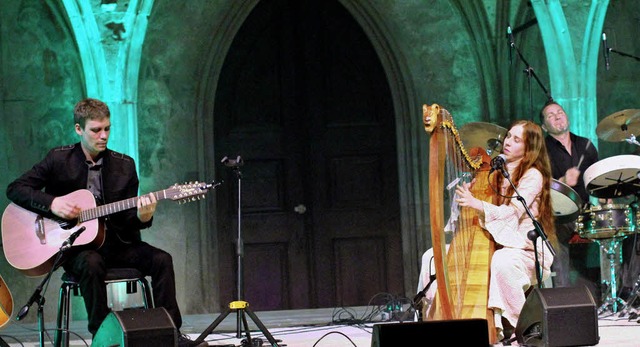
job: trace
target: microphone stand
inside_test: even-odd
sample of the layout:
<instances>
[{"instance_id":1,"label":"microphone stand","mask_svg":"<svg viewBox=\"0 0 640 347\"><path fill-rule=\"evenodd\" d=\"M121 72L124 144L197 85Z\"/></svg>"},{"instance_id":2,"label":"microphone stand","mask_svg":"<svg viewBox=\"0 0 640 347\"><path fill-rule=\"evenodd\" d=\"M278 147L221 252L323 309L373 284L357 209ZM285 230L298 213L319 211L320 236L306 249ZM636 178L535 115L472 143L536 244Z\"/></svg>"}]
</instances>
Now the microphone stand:
<instances>
[{"instance_id":1,"label":"microphone stand","mask_svg":"<svg viewBox=\"0 0 640 347\"><path fill-rule=\"evenodd\" d=\"M241 157L237 156L235 160L225 156L220 162L232 169L237 178L237 234L236 247L237 269L237 300L229 303L228 307L193 341L200 343L232 312L236 312L236 338L242 338L243 327L246 334L246 341L249 346L262 346L262 340L258 338L252 338L250 332L246 315L250 317L269 342L271 347L281 347L278 343L281 340L276 340L259 319L255 313L249 308L249 303L243 300L243 268L244 246L242 235L241 221L242 211L242 190L241 186L242 178L242 174L240 168L244 163Z\"/></svg>"},{"instance_id":2,"label":"microphone stand","mask_svg":"<svg viewBox=\"0 0 640 347\"><path fill-rule=\"evenodd\" d=\"M539 288L543 288L542 279L542 273L539 259L536 239L540 237L546 245L549 250L554 257L556 254L545 233L541 224L535 219L527 205L525 199L520 195L512 181L510 179L510 175L504 168L500 168L504 176L508 181L514 190L516 195L516 199L521 202L527 214L532 221L535 229L528 232L527 237L533 242L535 258L536 274L537 279Z\"/></svg>"},{"instance_id":3,"label":"microphone stand","mask_svg":"<svg viewBox=\"0 0 640 347\"><path fill-rule=\"evenodd\" d=\"M40 284L36 289L28 301L20 310L16 316L16 320L19 321L23 319L28 313L31 305L35 302L38 304L37 317L39 333L39 346L44 347L44 337L45 333L44 316L43 312L44 310L45 298L41 294L48 283L53 273L61 264L61 260L65 251L71 248L75 240L87 227L83 226L76 231L65 241L64 241L59 250L51 268Z\"/></svg>"},{"instance_id":4,"label":"microphone stand","mask_svg":"<svg viewBox=\"0 0 640 347\"><path fill-rule=\"evenodd\" d=\"M426 294L436 279L436 274L431 274L433 275L430 275L428 284L419 292L414 296L413 301L414 310L418 311L417 312L418 317L418 321L422 321L423 316L422 312L424 307L424 303L426 296Z\"/></svg>"},{"instance_id":5,"label":"microphone stand","mask_svg":"<svg viewBox=\"0 0 640 347\"><path fill-rule=\"evenodd\" d=\"M632 58L638 61L640 61L640 57L636 56L620 51L617 50L612 48L608 48L609 52L612 52L622 56Z\"/></svg>"},{"instance_id":6,"label":"microphone stand","mask_svg":"<svg viewBox=\"0 0 640 347\"><path fill-rule=\"evenodd\" d=\"M533 106L533 102L531 82L532 76L536 80L538 84L543 91L546 96L548 101L552 101L553 99L548 90L544 86L536 74L534 70L524 57L523 55L514 43L512 38L510 38L510 45L516 52L521 61L525 64L526 68L523 71L526 75L527 73L529 94L530 112L531 118L532 121L534 116Z\"/></svg>"}]
</instances>

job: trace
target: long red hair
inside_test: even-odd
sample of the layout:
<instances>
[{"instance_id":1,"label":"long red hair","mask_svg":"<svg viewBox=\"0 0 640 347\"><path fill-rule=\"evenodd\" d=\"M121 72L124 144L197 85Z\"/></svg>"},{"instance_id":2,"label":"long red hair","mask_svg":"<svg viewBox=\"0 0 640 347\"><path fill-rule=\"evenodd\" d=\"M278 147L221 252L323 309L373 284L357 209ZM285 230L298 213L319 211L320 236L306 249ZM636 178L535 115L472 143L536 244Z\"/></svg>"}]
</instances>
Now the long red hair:
<instances>
[{"instance_id":1,"label":"long red hair","mask_svg":"<svg viewBox=\"0 0 640 347\"><path fill-rule=\"evenodd\" d=\"M543 187L540 195L539 216L534 216L542 226L549 239L556 240L554 222L555 217L553 212L551 200L551 184L552 176L550 162L548 156L543 132L540 126L531 121L525 120L518 120L511 124L511 128L519 125L523 127L524 156L519 165L510 177L516 187L525 172L531 168L535 168L542 173L543 181ZM493 179L496 187L501 187L505 178L501 175L495 175ZM498 195L495 202L497 205L510 203L511 199L502 197ZM515 194L513 187L509 184L505 196L514 196Z\"/></svg>"}]
</instances>

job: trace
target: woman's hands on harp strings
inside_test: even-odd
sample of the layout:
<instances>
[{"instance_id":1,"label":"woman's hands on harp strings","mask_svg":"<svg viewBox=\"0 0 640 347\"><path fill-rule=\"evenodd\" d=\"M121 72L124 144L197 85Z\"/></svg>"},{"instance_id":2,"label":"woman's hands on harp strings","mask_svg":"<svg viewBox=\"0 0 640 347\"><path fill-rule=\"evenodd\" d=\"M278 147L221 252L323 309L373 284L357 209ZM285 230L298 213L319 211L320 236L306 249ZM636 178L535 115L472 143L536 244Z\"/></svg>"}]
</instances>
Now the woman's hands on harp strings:
<instances>
[{"instance_id":1,"label":"woman's hands on harp strings","mask_svg":"<svg viewBox=\"0 0 640 347\"><path fill-rule=\"evenodd\" d=\"M468 207L481 211L483 210L482 201L476 198L473 194L470 189L473 183L473 181L469 183L464 182L456 187L456 193L455 200L460 206L464 207Z\"/></svg>"}]
</instances>

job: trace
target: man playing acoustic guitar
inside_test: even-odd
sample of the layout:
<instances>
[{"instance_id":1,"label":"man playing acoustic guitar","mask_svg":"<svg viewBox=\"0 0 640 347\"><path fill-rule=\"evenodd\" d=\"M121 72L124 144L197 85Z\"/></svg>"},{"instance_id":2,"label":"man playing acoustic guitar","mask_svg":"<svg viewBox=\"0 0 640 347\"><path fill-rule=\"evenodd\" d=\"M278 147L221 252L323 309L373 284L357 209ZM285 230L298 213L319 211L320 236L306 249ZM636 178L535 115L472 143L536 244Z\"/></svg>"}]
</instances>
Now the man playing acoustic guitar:
<instances>
[{"instance_id":1,"label":"man playing acoustic guitar","mask_svg":"<svg viewBox=\"0 0 640 347\"><path fill-rule=\"evenodd\" d=\"M51 149L43 160L7 186L7 195L10 200L23 208L52 219L73 221L80 217L84 206L74 198L73 192L86 189L94 195L98 206L137 197L139 182L134 161L131 157L108 149L107 145L111 128L109 108L103 101L88 98L78 102L73 109L75 130L80 139L79 143ZM138 197L136 202L131 208L100 219L99 230L96 243L98 247L75 246L67 251L64 269L78 278L88 315L88 330L94 335L110 311L107 302L105 275L107 268L135 268L152 278L154 307L164 307L172 318L176 327L180 329L182 321L176 298L175 279L172 258L170 254L141 240L140 230L151 226L158 198L152 193ZM197 346L187 336L179 334L179 346Z\"/></svg>"}]
</instances>

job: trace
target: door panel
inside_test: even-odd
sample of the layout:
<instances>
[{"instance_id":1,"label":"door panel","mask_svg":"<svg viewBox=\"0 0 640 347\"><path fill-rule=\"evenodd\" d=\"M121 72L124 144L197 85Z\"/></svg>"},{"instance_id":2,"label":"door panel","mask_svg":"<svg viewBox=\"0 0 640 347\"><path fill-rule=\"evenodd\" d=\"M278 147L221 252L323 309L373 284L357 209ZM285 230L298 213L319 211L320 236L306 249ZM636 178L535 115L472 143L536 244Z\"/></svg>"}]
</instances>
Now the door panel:
<instances>
[{"instance_id":1,"label":"door panel","mask_svg":"<svg viewBox=\"0 0 640 347\"><path fill-rule=\"evenodd\" d=\"M403 282L394 115L386 77L373 48L355 21L337 1L309 1L275 0L260 2L249 16L235 38L223 67L216 96L214 121L216 154L218 158L240 155L245 163L238 171L219 164L219 172L226 173L225 185L217 191L217 214L221 261L221 302L237 300L238 294L258 310L309 308L342 305L367 305L373 296L381 292L403 293ZM238 247L237 189L239 172L242 197L240 227L243 247ZM236 287L239 279L243 282L243 292L239 294ZM238 268L237 260L242 260L243 267Z\"/></svg>"}]
</instances>

